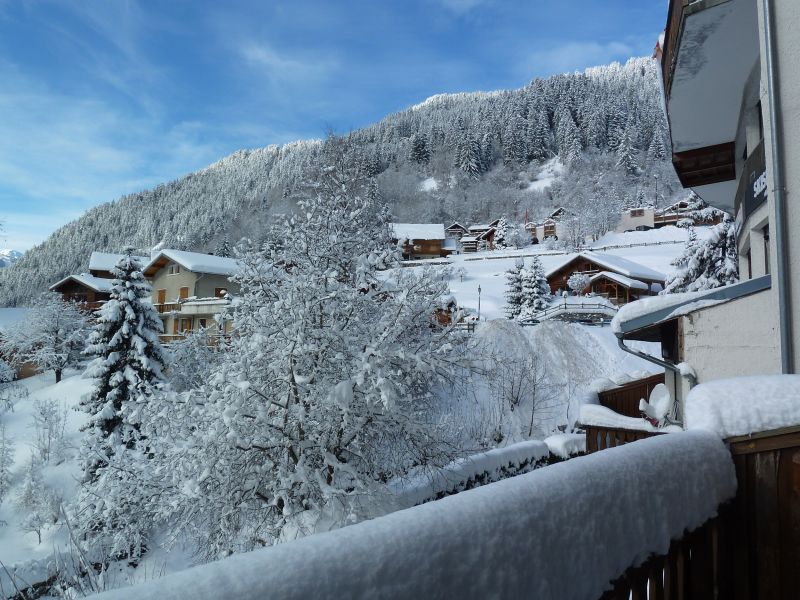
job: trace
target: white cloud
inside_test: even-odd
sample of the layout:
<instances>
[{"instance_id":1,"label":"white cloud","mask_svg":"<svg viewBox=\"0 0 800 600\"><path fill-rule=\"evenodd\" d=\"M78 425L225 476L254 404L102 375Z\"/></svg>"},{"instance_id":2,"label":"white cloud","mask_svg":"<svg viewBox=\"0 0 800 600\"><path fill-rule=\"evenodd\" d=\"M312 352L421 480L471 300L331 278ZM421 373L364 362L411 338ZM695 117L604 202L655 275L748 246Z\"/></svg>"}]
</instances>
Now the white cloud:
<instances>
[{"instance_id":1,"label":"white cloud","mask_svg":"<svg viewBox=\"0 0 800 600\"><path fill-rule=\"evenodd\" d=\"M242 58L252 66L257 67L269 80L293 80L306 81L325 77L338 67L336 61L327 58L299 56L286 53L279 53L267 43L250 40L242 44L239 48L239 52Z\"/></svg>"}]
</instances>

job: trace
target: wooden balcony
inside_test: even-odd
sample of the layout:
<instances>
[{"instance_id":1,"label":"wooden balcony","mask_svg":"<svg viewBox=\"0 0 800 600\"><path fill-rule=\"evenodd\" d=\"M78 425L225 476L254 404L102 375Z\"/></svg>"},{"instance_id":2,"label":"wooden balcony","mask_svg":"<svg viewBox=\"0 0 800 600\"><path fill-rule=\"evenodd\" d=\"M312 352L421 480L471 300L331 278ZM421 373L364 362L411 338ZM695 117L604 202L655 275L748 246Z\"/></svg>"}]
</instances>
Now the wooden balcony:
<instances>
[{"instance_id":1,"label":"wooden balcony","mask_svg":"<svg viewBox=\"0 0 800 600\"><path fill-rule=\"evenodd\" d=\"M160 314L175 312L181 312L181 302L173 302L175 303L170 303L154 304L157 311Z\"/></svg>"},{"instance_id":2,"label":"wooden balcony","mask_svg":"<svg viewBox=\"0 0 800 600\"><path fill-rule=\"evenodd\" d=\"M630 417L640 417L639 403L641 399L647 400L652 390L656 385L665 383L665 375L661 373L642 379L637 380L603 391L598 394L600 404L622 415Z\"/></svg>"}]
</instances>

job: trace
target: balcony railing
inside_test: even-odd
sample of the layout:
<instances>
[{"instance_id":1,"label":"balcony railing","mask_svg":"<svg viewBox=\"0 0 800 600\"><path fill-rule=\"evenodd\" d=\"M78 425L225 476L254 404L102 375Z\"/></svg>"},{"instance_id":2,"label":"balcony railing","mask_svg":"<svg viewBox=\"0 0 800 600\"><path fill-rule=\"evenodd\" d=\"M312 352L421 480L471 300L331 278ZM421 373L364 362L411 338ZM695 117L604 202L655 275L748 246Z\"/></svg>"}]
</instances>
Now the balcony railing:
<instances>
[{"instance_id":1,"label":"balcony railing","mask_svg":"<svg viewBox=\"0 0 800 600\"><path fill-rule=\"evenodd\" d=\"M172 303L168 303L154 304L155 307L159 314L174 312L179 312L181 309L181 302L174 302Z\"/></svg>"}]
</instances>

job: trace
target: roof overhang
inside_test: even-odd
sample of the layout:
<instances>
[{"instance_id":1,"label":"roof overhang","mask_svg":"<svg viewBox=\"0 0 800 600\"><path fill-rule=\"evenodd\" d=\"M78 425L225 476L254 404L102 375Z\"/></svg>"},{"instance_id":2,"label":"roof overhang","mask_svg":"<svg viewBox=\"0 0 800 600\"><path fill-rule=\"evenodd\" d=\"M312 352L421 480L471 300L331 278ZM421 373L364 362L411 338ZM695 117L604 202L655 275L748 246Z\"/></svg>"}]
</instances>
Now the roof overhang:
<instances>
[{"instance_id":1,"label":"roof overhang","mask_svg":"<svg viewBox=\"0 0 800 600\"><path fill-rule=\"evenodd\" d=\"M150 278L154 277L159 270L171 262L175 262L162 253L160 253L150 261L143 270L144 277Z\"/></svg>"},{"instance_id":2,"label":"roof overhang","mask_svg":"<svg viewBox=\"0 0 800 600\"><path fill-rule=\"evenodd\" d=\"M733 196L735 192L735 145L740 113L746 85L759 60L758 19L756 3L752 0L701 0L687 4L685 0L672 0L663 60L665 92L673 150L673 163L683 186L692 188L710 204L729 211L733 208Z\"/></svg>"},{"instance_id":3,"label":"roof overhang","mask_svg":"<svg viewBox=\"0 0 800 600\"><path fill-rule=\"evenodd\" d=\"M666 323L697 310L701 310L769 289L771 285L771 275L766 275L761 277L695 294L681 294L682 299L676 302L620 323L616 335L626 340L659 341L661 337L660 333ZM695 309L689 305L696 305Z\"/></svg>"}]
</instances>

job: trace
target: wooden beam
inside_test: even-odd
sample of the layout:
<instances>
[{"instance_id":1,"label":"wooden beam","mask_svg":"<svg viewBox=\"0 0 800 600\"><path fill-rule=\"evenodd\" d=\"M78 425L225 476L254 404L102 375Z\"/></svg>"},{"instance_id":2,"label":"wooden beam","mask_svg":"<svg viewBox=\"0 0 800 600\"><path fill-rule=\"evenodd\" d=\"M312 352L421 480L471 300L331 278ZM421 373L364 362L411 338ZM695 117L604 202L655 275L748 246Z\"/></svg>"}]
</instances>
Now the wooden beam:
<instances>
[{"instance_id":1,"label":"wooden beam","mask_svg":"<svg viewBox=\"0 0 800 600\"><path fill-rule=\"evenodd\" d=\"M731 141L726 143L703 147L681 152L673 153L672 162L679 179L684 187L692 187L712 184L736 179L735 166L735 142Z\"/></svg>"}]
</instances>

